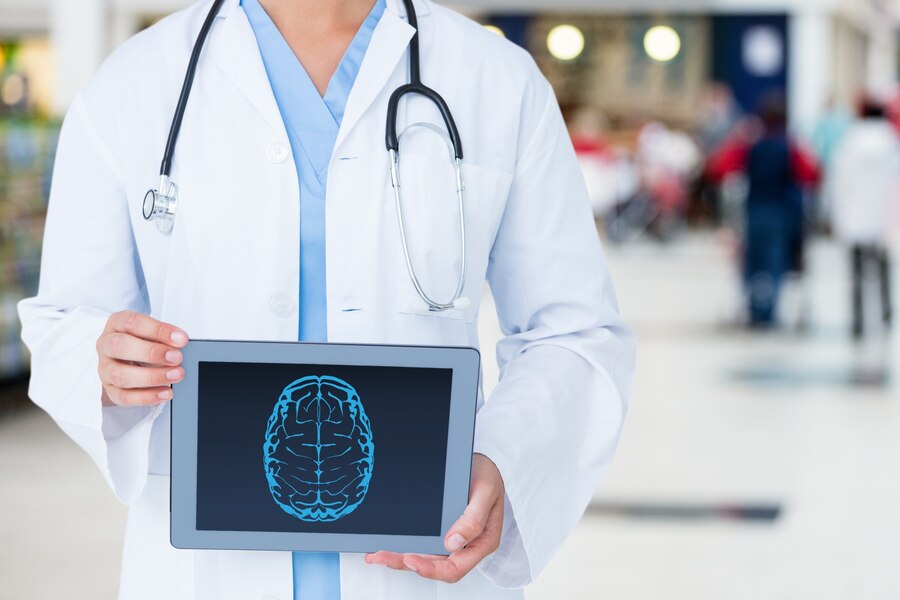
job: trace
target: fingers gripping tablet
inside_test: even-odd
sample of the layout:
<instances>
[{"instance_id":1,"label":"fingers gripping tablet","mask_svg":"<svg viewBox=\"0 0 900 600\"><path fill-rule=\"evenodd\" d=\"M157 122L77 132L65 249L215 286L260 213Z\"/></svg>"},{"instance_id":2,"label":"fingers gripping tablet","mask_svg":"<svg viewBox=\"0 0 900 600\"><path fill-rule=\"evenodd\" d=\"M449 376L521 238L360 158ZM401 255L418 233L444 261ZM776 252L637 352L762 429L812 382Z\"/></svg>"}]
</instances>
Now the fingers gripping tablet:
<instances>
[{"instance_id":1,"label":"fingers gripping tablet","mask_svg":"<svg viewBox=\"0 0 900 600\"><path fill-rule=\"evenodd\" d=\"M172 404L172 544L180 548L370 552L381 550L446 555L443 538L465 509L468 499L480 359L476 350L464 348L214 341L194 340L184 348L184 380L174 386L175 400Z\"/></svg>"}]
</instances>

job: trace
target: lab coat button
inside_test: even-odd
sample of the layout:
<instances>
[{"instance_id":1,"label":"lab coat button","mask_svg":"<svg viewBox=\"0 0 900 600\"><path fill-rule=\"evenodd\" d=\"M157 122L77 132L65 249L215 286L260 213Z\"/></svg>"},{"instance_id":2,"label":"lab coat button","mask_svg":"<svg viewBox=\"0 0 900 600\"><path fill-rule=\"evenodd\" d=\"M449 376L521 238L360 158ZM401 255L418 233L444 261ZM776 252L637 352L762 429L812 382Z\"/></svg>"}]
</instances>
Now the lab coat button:
<instances>
[{"instance_id":1,"label":"lab coat button","mask_svg":"<svg viewBox=\"0 0 900 600\"><path fill-rule=\"evenodd\" d=\"M279 317L287 317L292 313L294 306L293 300L285 294L281 293L275 293L269 299L269 307L272 313Z\"/></svg>"},{"instance_id":2,"label":"lab coat button","mask_svg":"<svg viewBox=\"0 0 900 600\"><path fill-rule=\"evenodd\" d=\"M274 163L280 163L287 159L289 153L287 146L281 143L272 143L267 150L267 156L270 161Z\"/></svg>"}]
</instances>

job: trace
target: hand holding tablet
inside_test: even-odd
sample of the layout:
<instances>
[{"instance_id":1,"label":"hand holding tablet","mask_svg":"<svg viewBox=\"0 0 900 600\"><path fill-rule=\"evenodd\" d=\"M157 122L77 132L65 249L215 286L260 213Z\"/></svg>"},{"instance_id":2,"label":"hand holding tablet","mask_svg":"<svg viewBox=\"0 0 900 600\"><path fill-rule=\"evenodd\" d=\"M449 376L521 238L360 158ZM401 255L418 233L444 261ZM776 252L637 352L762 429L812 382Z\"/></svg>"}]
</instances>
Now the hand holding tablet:
<instances>
[{"instance_id":1,"label":"hand holding tablet","mask_svg":"<svg viewBox=\"0 0 900 600\"><path fill-rule=\"evenodd\" d=\"M448 556L431 556L412 554L404 554L382 551L365 556L369 564L380 564L396 570L411 570L423 577L454 584L479 564L481 560L496 550L499 546L502 529L504 502L504 488L502 478L496 466L486 456L475 454L473 460L472 480L469 503L464 514L445 537L445 547L452 553Z\"/></svg>"},{"instance_id":2,"label":"hand holding tablet","mask_svg":"<svg viewBox=\"0 0 900 600\"><path fill-rule=\"evenodd\" d=\"M369 559L376 562L387 553L446 555L445 542L467 545L445 559L406 556L408 565L427 577L452 579L455 562L470 560L491 546L491 532L502 523L502 482L492 463L483 457L476 458L470 509L466 510L472 466L472 445L480 358L471 348L454 348L206 341L196 340L184 349L185 379L176 385L172 413L172 544L180 548L362 552L379 552Z\"/></svg>"}]
</instances>

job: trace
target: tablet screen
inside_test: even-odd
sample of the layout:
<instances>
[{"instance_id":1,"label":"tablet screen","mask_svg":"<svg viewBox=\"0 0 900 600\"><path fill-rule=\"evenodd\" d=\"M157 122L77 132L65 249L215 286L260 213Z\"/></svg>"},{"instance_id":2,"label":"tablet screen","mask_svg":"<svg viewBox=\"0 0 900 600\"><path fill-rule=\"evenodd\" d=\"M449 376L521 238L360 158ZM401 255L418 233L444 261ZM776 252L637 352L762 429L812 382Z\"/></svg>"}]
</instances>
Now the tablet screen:
<instances>
[{"instance_id":1,"label":"tablet screen","mask_svg":"<svg viewBox=\"0 0 900 600\"><path fill-rule=\"evenodd\" d=\"M308 532L431 536L440 535L453 369L440 368L217 362L200 362L198 370L197 483L196 528L209 531Z\"/></svg>"}]
</instances>

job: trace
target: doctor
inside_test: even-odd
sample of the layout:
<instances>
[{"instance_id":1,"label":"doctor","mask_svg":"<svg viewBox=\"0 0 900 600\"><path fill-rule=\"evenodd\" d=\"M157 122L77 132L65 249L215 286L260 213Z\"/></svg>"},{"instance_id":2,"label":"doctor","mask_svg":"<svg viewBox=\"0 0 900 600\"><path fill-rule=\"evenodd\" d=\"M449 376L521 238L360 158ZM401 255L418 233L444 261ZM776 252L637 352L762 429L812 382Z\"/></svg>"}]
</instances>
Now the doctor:
<instances>
[{"instance_id":1,"label":"doctor","mask_svg":"<svg viewBox=\"0 0 900 600\"><path fill-rule=\"evenodd\" d=\"M30 396L92 457L118 497L129 506L119 598L131 599L514 599L539 573L575 525L612 458L625 410L634 360L634 340L620 319L578 166L551 88L525 52L446 8L426 0L414 0L414 20L401 0L226 0L217 11L205 0L134 37L111 56L69 110L61 135L48 215L39 294L20 303L23 337L34 357ZM502 376L490 399L479 398L470 504L444 540L452 555L439 558L378 552L367 556L176 550L168 542L169 384L183 377L180 348L194 338L477 346L478 303L485 281L491 286L504 336L496 349ZM193 45L209 14L209 36L202 49L169 174L178 187L174 222L168 230L144 219L144 194L159 183L159 165ZM413 42L420 46L421 80L443 96L453 116L465 152L449 150L444 117L426 97L409 95L399 103L397 117L406 240L402 241L384 133L390 94L410 80ZM461 155L466 235L460 240L455 159ZM424 302L422 291L433 299L462 299L439 311Z\"/></svg>"}]
</instances>

